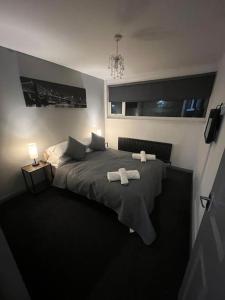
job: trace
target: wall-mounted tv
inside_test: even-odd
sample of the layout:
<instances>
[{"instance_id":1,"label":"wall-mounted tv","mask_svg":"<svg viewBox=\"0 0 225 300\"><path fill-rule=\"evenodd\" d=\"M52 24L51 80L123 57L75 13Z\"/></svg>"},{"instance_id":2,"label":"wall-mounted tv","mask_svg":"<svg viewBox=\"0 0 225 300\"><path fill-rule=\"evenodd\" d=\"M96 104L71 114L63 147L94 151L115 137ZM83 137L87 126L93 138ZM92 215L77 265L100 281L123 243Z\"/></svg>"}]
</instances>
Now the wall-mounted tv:
<instances>
[{"instance_id":1,"label":"wall-mounted tv","mask_svg":"<svg viewBox=\"0 0 225 300\"><path fill-rule=\"evenodd\" d=\"M219 130L222 119L221 110L221 105L220 107L213 109L210 110L210 112L205 130L204 135L205 141L208 145L209 144L216 140Z\"/></svg>"}]
</instances>

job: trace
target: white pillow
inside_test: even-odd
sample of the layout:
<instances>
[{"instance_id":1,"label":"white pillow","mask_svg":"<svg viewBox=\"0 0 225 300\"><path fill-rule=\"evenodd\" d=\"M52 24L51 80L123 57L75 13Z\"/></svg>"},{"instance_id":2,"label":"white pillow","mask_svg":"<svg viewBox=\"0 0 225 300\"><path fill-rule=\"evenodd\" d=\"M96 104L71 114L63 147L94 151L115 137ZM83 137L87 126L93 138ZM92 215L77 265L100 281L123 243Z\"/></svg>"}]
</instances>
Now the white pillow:
<instances>
[{"instance_id":1,"label":"white pillow","mask_svg":"<svg viewBox=\"0 0 225 300\"><path fill-rule=\"evenodd\" d=\"M64 154L67 148L68 142L66 141L62 141L64 142L59 143L48 148L46 151L48 158L47 157L47 162L52 163L50 164L56 168L57 168L61 166L65 163L70 160L70 158L66 156L64 156Z\"/></svg>"},{"instance_id":2,"label":"white pillow","mask_svg":"<svg viewBox=\"0 0 225 300\"><path fill-rule=\"evenodd\" d=\"M66 156L64 156L64 154L66 150L68 145L68 141L64 141L49 147L46 151L46 152L48 156L47 162L51 163L51 165L57 168L61 166L71 159L70 157ZM91 138L85 138L83 139L77 139L78 141L86 146L86 152L91 152L92 150L87 146L89 146L91 142Z\"/></svg>"},{"instance_id":3,"label":"white pillow","mask_svg":"<svg viewBox=\"0 0 225 300\"><path fill-rule=\"evenodd\" d=\"M68 142L69 141L64 141L62 142L61 142L50 147L46 150L47 154L50 155L53 153L59 158L60 157L64 154L67 148Z\"/></svg>"},{"instance_id":4,"label":"white pillow","mask_svg":"<svg viewBox=\"0 0 225 300\"><path fill-rule=\"evenodd\" d=\"M71 158L67 156L64 156L64 155L60 157L58 157L53 153L51 153L48 157L47 162L52 163L50 164L56 168L58 168L63 165L70 160L71 160Z\"/></svg>"}]
</instances>

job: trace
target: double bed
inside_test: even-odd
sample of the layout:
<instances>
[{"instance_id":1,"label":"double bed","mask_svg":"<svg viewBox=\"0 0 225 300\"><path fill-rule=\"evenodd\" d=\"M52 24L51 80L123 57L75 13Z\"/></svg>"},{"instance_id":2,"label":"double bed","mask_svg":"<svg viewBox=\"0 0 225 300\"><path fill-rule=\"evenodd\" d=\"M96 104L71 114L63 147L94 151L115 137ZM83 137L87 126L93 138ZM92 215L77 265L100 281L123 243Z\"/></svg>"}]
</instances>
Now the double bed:
<instances>
[{"instance_id":1,"label":"double bed","mask_svg":"<svg viewBox=\"0 0 225 300\"><path fill-rule=\"evenodd\" d=\"M65 164L56 170L53 185L60 188L66 189L101 203L114 210L117 214L120 222L137 232L145 244L149 245L154 241L156 234L150 218L150 214L154 207L154 199L162 192L162 180L165 175L166 165L170 159L172 144L147 141L125 138L119 138L118 143L118 150L110 149L106 149L106 151L96 151L88 153L83 161L70 161ZM121 185L119 181L115 182L109 182L107 178L107 172L118 170L120 168L124 168L127 170L138 170L140 174L140 180L130 180L127 186ZM142 163L138 160L132 159L132 152L139 152L144 149L146 152L156 154L157 159Z\"/></svg>"}]
</instances>

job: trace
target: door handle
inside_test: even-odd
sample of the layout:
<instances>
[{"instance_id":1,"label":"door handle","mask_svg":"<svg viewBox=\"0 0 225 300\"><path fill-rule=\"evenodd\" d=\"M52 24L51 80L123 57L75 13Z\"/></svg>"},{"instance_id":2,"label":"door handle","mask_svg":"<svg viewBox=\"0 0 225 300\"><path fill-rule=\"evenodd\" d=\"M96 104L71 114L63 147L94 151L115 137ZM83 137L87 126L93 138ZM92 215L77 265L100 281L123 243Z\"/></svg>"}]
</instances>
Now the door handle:
<instances>
[{"instance_id":1,"label":"door handle","mask_svg":"<svg viewBox=\"0 0 225 300\"><path fill-rule=\"evenodd\" d=\"M214 199L213 194L210 193L209 197L204 196L200 196L200 199L202 207L206 209L208 211L210 210L213 200Z\"/></svg>"}]
</instances>

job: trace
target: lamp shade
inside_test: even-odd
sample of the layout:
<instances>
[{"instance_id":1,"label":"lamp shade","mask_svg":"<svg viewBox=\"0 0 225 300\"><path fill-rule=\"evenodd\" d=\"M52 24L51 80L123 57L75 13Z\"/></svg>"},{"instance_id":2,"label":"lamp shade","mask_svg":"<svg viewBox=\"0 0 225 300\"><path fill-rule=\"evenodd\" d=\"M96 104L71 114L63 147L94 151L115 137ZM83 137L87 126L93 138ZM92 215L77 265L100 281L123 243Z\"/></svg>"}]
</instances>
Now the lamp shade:
<instances>
[{"instance_id":1,"label":"lamp shade","mask_svg":"<svg viewBox=\"0 0 225 300\"><path fill-rule=\"evenodd\" d=\"M28 152L31 159L37 159L38 157L38 152L36 143L29 143L28 146Z\"/></svg>"},{"instance_id":2,"label":"lamp shade","mask_svg":"<svg viewBox=\"0 0 225 300\"><path fill-rule=\"evenodd\" d=\"M100 128L97 128L97 126L95 126L91 129L91 133L92 132L100 136L102 135L102 132Z\"/></svg>"},{"instance_id":3,"label":"lamp shade","mask_svg":"<svg viewBox=\"0 0 225 300\"><path fill-rule=\"evenodd\" d=\"M101 129L97 129L96 132L97 135L100 136L102 135Z\"/></svg>"}]
</instances>

